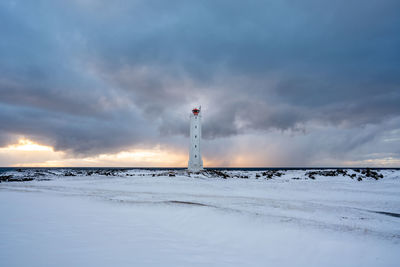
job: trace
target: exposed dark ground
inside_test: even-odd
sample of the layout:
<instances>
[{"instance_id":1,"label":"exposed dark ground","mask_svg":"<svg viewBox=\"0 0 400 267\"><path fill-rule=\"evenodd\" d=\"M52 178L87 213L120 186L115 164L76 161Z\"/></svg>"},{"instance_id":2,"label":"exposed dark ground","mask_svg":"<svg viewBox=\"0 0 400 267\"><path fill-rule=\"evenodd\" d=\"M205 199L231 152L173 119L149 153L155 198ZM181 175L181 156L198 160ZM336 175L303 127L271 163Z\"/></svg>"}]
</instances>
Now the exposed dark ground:
<instances>
[{"instance_id":1,"label":"exposed dark ground","mask_svg":"<svg viewBox=\"0 0 400 267\"><path fill-rule=\"evenodd\" d=\"M79 167L72 168L14 168L10 167L8 168L0 168L0 182L19 182L37 180L48 180L54 177L71 176L90 176L94 175L113 176L169 176L173 177L177 175L181 175L188 176L201 174L206 177L213 178L237 178L246 179L250 178L261 179L271 179L282 176L288 171L295 171L297 170L304 171L304 174L299 177L292 177L291 179L299 180L306 179L315 179L320 176L342 176L361 181L364 179L373 179L378 180L385 177L381 172L383 170L399 170L400 168L221 168L208 168L198 173L189 172L184 168L113 168L101 167L95 168L91 167L83 168ZM146 174L142 174L132 173L133 170L142 171L146 171Z\"/></svg>"}]
</instances>

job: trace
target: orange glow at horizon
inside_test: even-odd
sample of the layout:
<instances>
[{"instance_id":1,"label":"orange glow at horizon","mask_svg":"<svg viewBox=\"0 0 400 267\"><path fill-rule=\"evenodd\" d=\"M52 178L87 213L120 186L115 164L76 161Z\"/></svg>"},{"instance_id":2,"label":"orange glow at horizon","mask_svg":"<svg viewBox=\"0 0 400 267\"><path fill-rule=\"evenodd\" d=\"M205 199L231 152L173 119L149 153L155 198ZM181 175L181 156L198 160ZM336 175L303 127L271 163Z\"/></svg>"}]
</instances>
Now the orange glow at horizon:
<instances>
[{"instance_id":1,"label":"orange glow at horizon","mask_svg":"<svg viewBox=\"0 0 400 267\"><path fill-rule=\"evenodd\" d=\"M69 154L63 151L55 151L52 146L40 144L26 138L20 138L16 143L4 147L0 147L0 167L133 167L187 167L188 159L188 152L171 147L163 147L159 145L144 149L128 149L115 153L107 153L90 156L84 156L80 157ZM205 167L259 167L272 166L281 167L282 156L276 153L272 153L275 149L270 149L270 154L275 156L269 156L256 151L246 151L244 148L227 154L233 155L229 158L218 156L203 157ZM387 158L369 159L358 161L341 161L335 162L336 166L381 166L387 167L399 165L400 161L396 158L386 157ZM327 162L316 162L315 166L328 166Z\"/></svg>"},{"instance_id":2,"label":"orange glow at horizon","mask_svg":"<svg viewBox=\"0 0 400 267\"><path fill-rule=\"evenodd\" d=\"M0 148L0 151L54 151L52 147L43 145L41 145L30 140L25 138L22 138L18 140L18 144L16 144L10 145L4 148Z\"/></svg>"},{"instance_id":3,"label":"orange glow at horizon","mask_svg":"<svg viewBox=\"0 0 400 267\"><path fill-rule=\"evenodd\" d=\"M158 146L146 149L130 149L114 153L106 153L92 156L80 157L73 156L61 151L55 151L53 147L40 144L26 138L20 138L16 144L12 144L5 147L0 147L0 166L19 167L187 167L188 156L185 152L170 148L162 148Z\"/></svg>"}]
</instances>

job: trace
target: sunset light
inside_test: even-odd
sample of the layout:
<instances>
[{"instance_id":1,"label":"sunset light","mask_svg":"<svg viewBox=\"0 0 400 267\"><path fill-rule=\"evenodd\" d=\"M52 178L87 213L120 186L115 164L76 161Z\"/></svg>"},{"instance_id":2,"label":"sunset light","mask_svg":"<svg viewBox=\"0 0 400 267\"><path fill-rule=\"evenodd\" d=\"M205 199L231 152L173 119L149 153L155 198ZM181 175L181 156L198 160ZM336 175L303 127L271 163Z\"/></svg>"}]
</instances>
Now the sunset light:
<instances>
[{"instance_id":1,"label":"sunset light","mask_svg":"<svg viewBox=\"0 0 400 267\"><path fill-rule=\"evenodd\" d=\"M68 267L194 266L353 267L400 266L400 0L339 0L197 1L175 0L63 0L2 0L0 7L0 266L45 266Z\"/></svg>"},{"instance_id":2,"label":"sunset light","mask_svg":"<svg viewBox=\"0 0 400 267\"><path fill-rule=\"evenodd\" d=\"M4 148L0 148L0 152L5 151L3 152L22 151L53 151L53 148L49 146L39 144L32 141L28 139L24 138L21 139L20 138L17 144L10 145Z\"/></svg>"},{"instance_id":3,"label":"sunset light","mask_svg":"<svg viewBox=\"0 0 400 267\"><path fill-rule=\"evenodd\" d=\"M96 167L100 166L127 167L166 167L170 166L179 167L184 167L187 162L187 156L183 151L173 150L170 148L163 148L157 146L146 149L129 149L115 153L107 153L96 155L81 156L67 153L63 151L55 151L53 147L35 142L26 138L20 138L17 143L0 148L0 160L8 163L8 166L21 167L70 167L91 166Z\"/></svg>"}]
</instances>

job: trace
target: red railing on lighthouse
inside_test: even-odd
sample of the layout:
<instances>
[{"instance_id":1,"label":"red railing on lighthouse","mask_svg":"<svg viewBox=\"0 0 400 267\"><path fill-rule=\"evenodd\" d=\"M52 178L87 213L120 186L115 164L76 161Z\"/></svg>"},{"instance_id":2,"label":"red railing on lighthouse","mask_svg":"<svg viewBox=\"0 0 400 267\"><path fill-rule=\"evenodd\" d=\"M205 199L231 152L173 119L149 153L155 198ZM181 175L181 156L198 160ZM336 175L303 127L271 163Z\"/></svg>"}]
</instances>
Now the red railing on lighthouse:
<instances>
[{"instance_id":1,"label":"red railing on lighthouse","mask_svg":"<svg viewBox=\"0 0 400 267\"><path fill-rule=\"evenodd\" d=\"M200 109L194 108L192 111L194 115L198 115L200 111Z\"/></svg>"}]
</instances>

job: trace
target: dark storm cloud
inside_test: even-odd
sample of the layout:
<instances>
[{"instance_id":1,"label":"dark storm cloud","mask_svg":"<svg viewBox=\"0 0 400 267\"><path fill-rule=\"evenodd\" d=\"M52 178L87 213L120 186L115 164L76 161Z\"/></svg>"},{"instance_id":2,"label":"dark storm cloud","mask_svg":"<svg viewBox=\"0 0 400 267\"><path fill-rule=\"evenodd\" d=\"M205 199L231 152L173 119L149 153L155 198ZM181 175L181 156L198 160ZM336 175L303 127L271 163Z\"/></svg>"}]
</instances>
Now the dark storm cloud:
<instances>
[{"instance_id":1,"label":"dark storm cloud","mask_svg":"<svg viewBox=\"0 0 400 267\"><path fill-rule=\"evenodd\" d=\"M74 0L70 1L5 1L0 4L0 102L1 143L10 134L33 136L52 144L58 149L81 153L98 153L102 151L112 151L142 142L153 142L157 136L187 135L188 110L195 104L203 103L204 117L204 138L211 139L255 132L261 134L276 130L282 131L307 132L309 124L327 125L331 127L360 129L369 124L378 125L384 121L400 116L400 79L400 2L392 0L351 1L205 1L107 1ZM369 142L361 137L354 144Z\"/></svg>"},{"instance_id":2,"label":"dark storm cloud","mask_svg":"<svg viewBox=\"0 0 400 267\"><path fill-rule=\"evenodd\" d=\"M53 145L56 150L60 150L72 152L85 155L107 151L112 152L116 152L125 147L132 142L141 143L145 143L146 138L151 140L152 136L145 131L148 130L141 120L121 113L115 113L105 118L99 118L93 117L68 115L64 113L60 113L50 112L36 108L5 105L0 105L3 113L0 117L3 132L19 135L23 134L24 136L43 143ZM125 121L129 121L133 124L125 124ZM135 124L142 125L136 128Z\"/></svg>"}]
</instances>

